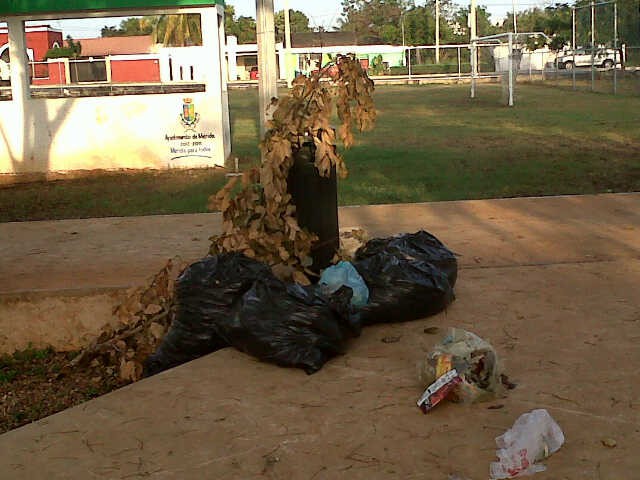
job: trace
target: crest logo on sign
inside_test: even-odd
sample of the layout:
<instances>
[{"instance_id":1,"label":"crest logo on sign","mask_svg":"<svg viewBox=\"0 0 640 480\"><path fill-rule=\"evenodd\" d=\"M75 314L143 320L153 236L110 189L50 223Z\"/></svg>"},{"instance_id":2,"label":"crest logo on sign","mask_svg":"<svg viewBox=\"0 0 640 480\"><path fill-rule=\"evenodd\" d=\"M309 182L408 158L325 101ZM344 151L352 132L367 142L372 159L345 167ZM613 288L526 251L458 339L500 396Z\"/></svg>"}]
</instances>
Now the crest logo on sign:
<instances>
[{"instance_id":1,"label":"crest logo on sign","mask_svg":"<svg viewBox=\"0 0 640 480\"><path fill-rule=\"evenodd\" d=\"M190 130L194 130L196 126L200 119L200 115L195 110L195 105L191 98L183 98L183 110L180 116L182 123L186 129Z\"/></svg>"}]
</instances>

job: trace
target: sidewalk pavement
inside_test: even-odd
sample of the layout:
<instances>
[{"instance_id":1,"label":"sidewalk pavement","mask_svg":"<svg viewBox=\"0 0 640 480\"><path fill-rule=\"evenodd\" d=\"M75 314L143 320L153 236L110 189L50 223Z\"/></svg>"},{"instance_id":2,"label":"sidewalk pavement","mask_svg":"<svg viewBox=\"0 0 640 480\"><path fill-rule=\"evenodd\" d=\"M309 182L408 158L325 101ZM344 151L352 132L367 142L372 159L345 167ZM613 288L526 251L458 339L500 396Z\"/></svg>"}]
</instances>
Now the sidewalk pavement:
<instances>
[{"instance_id":1,"label":"sidewalk pavement","mask_svg":"<svg viewBox=\"0 0 640 480\"><path fill-rule=\"evenodd\" d=\"M457 300L445 313L425 320L368 327L344 355L331 361L315 375L264 364L231 349L225 349L35 423L0 436L0 477L11 479L107 479L302 478L306 479L443 478L453 474L474 479L487 478L495 447L493 439L505 431L520 414L535 408L547 408L563 429L568 442L546 462L549 471L535 475L538 479L631 478L640 468L637 446L640 439L640 387L634 380L640 367L640 295L640 193L381 206L347 207L340 210L341 227L362 227L375 236L427 229L460 255L461 270L456 288ZM192 261L207 252L207 237L220 228L217 214L0 224L0 291L8 296L36 290L45 295L58 291L89 290L140 283L174 254ZM414 405L424 387L417 379L415 366L438 338L424 333L425 326L468 328L492 342L505 361L508 374L519 386L505 397L488 404L464 405L446 404L425 416ZM618 443L615 448L604 447L600 440L611 437ZM399 337L396 343L381 342L382 337Z\"/></svg>"}]
</instances>

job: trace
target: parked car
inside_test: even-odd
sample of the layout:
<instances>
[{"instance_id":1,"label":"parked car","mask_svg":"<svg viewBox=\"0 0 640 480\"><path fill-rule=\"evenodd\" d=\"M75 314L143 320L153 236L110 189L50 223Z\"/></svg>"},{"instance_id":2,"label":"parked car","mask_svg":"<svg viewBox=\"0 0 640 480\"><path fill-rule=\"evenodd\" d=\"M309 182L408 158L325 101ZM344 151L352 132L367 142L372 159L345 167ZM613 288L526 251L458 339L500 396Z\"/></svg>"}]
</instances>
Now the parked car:
<instances>
[{"instance_id":1,"label":"parked car","mask_svg":"<svg viewBox=\"0 0 640 480\"><path fill-rule=\"evenodd\" d=\"M592 64L592 50L589 48L579 48L574 50L568 49L558 53L557 64L559 68L564 69L571 70L576 67L590 67ZM622 62L621 52L608 48L596 48L593 53L593 64L598 67L610 69L615 65L620 66Z\"/></svg>"}]
</instances>

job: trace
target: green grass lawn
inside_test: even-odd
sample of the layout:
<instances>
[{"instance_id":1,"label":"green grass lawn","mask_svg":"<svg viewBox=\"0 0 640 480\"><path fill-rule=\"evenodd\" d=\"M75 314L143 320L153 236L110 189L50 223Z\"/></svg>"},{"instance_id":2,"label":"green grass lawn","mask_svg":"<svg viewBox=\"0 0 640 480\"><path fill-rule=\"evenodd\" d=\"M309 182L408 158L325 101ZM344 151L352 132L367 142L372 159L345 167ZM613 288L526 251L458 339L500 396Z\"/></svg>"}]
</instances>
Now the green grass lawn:
<instances>
[{"instance_id":1,"label":"green grass lawn","mask_svg":"<svg viewBox=\"0 0 640 480\"><path fill-rule=\"evenodd\" d=\"M497 85L479 85L477 99L469 99L469 85L430 85L426 86L381 86L376 89L376 106L380 110L375 130L359 136L354 147L344 153L351 176L339 182L339 202L343 205L605 192L640 191L640 98L568 91L547 86L519 85L515 108L500 106L501 88ZM33 183L0 188L0 221L5 221L200 212L206 211L206 199L226 181L222 172L211 170L117 173L72 180ZM253 90L230 91L232 133L234 155L240 158L242 167L258 162L257 92Z\"/></svg>"}]
</instances>

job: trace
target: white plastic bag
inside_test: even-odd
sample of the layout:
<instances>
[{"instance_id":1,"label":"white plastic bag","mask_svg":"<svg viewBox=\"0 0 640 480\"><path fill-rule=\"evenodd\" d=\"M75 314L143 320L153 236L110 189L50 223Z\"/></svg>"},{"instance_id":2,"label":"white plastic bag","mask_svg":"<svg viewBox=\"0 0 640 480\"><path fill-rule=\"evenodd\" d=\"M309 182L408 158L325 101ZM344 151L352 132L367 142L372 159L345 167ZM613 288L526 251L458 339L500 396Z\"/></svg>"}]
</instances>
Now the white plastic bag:
<instances>
[{"instance_id":1,"label":"white plastic bag","mask_svg":"<svg viewBox=\"0 0 640 480\"><path fill-rule=\"evenodd\" d=\"M499 460L490 464L490 478L494 480L511 478L533 474L545 470L546 466L534 463L546 458L560 449L564 442L564 434L558 425L545 409L538 409L522 415L518 418L511 429L495 439L498 449L495 453Z\"/></svg>"}]
</instances>

